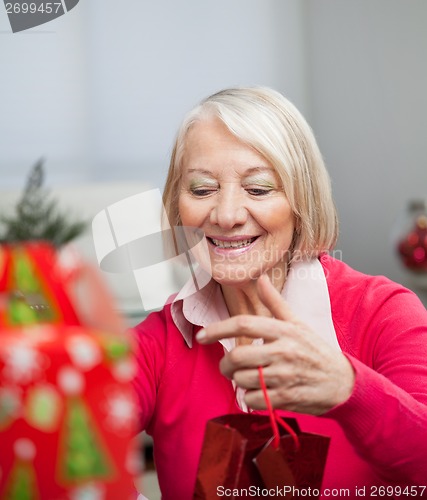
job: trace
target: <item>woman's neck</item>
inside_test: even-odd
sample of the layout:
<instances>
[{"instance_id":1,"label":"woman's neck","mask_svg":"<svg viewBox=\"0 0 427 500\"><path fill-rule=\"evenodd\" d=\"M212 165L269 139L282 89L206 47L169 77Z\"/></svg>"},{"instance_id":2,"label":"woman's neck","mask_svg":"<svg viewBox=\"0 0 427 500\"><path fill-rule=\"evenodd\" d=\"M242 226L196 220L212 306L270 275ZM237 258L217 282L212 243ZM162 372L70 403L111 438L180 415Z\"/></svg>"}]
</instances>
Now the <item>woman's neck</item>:
<instances>
[{"instance_id":1,"label":"woman's neck","mask_svg":"<svg viewBox=\"0 0 427 500\"><path fill-rule=\"evenodd\" d=\"M256 279L237 285L221 285L222 291L230 316L245 314L267 316L271 316L270 312L264 305L259 298L256 285L257 281ZM285 283L287 272L287 267L286 265L284 269L275 268L272 270L267 272L274 286L281 292Z\"/></svg>"}]
</instances>

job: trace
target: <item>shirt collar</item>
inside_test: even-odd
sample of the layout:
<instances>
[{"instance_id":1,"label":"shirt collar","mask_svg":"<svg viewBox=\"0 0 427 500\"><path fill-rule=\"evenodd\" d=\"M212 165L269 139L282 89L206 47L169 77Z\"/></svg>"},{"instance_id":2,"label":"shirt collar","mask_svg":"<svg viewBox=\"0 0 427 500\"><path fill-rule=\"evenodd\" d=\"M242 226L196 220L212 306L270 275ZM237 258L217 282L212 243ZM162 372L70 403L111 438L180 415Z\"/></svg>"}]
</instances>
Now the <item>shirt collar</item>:
<instances>
[{"instance_id":1,"label":"shirt collar","mask_svg":"<svg viewBox=\"0 0 427 500\"><path fill-rule=\"evenodd\" d=\"M213 279L208 284L193 294L182 299L175 300L171 305L171 312L174 323L180 331L189 347L192 348L193 336L193 325L204 327L211 323L225 319L230 317L222 294L221 287Z\"/></svg>"}]
</instances>

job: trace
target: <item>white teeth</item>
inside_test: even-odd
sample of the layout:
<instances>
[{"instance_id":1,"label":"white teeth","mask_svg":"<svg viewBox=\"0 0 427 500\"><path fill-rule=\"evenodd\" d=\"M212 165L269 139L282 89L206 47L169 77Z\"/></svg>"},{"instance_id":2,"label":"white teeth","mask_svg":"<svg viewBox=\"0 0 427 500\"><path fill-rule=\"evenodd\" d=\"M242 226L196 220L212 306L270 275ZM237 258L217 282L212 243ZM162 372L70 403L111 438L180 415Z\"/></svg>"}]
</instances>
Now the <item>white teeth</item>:
<instances>
[{"instance_id":1,"label":"white teeth","mask_svg":"<svg viewBox=\"0 0 427 500\"><path fill-rule=\"evenodd\" d=\"M212 242L218 247L223 248L238 248L246 246L253 242L255 238L245 239L246 240L232 241L227 241L219 240L212 238L211 237Z\"/></svg>"}]
</instances>

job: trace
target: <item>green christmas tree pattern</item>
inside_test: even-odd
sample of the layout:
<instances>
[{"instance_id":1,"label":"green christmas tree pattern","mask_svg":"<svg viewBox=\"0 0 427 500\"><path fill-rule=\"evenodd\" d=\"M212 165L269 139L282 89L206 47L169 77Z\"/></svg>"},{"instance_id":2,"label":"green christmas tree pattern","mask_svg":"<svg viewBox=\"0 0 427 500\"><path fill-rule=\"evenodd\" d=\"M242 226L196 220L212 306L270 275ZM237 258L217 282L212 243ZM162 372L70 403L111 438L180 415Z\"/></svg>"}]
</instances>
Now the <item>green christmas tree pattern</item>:
<instances>
[{"instance_id":1,"label":"green christmas tree pattern","mask_svg":"<svg viewBox=\"0 0 427 500\"><path fill-rule=\"evenodd\" d=\"M68 483L77 483L92 479L111 479L114 473L114 469L110 457L108 457L106 449L102 444L96 432L88 411L85 407L83 400L77 397L73 397L67 399L67 407L64 425L65 429L63 437L63 449L60 455L61 459L61 477Z\"/></svg>"},{"instance_id":2,"label":"green christmas tree pattern","mask_svg":"<svg viewBox=\"0 0 427 500\"><path fill-rule=\"evenodd\" d=\"M12 277L15 290L11 295L9 301L9 319L12 325L27 325L37 323L43 321L48 321L53 319L53 312L46 299L45 295L42 290L41 285L35 274L33 264L23 248L15 248L13 252L13 264Z\"/></svg>"},{"instance_id":3,"label":"green christmas tree pattern","mask_svg":"<svg viewBox=\"0 0 427 500\"><path fill-rule=\"evenodd\" d=\"M2 497L3 500L37 500L38 498L36 484L36 477L34 469L31 463L18 459L14 465L10 475L9 481L4 494Z\"/></svg>"}]
</instances>

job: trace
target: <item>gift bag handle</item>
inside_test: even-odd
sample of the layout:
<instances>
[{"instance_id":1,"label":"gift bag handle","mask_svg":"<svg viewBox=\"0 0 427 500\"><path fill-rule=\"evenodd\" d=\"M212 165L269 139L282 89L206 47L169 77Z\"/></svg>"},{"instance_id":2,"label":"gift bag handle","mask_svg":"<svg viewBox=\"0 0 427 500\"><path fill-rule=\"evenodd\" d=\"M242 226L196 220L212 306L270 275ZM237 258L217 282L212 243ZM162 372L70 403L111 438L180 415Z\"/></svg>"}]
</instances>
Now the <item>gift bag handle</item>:
<instances>
[{"instance_id":1,"label":"gift bag handle","mask_svg":"<svg viewBox=\"0 0 427 500\"><path fill-rule=\"evenodd\" d=\"M287 422L281 418L273 408L268 394L267 389L264 378L263 371L261 365L258 368L260 384L266 404L272 428L273 432L273 447L278 450L280 443L280 435L278 425L279 425L287 431L293 439L296 451L299 451L300 447L300 442L298 436L289 424L285 423Z\"/></svg>"}]
</instances>

